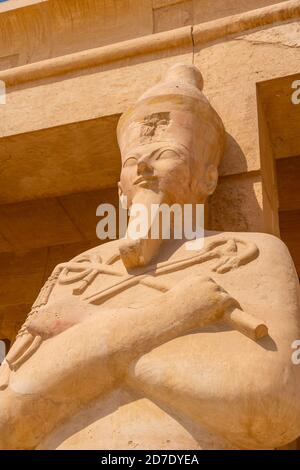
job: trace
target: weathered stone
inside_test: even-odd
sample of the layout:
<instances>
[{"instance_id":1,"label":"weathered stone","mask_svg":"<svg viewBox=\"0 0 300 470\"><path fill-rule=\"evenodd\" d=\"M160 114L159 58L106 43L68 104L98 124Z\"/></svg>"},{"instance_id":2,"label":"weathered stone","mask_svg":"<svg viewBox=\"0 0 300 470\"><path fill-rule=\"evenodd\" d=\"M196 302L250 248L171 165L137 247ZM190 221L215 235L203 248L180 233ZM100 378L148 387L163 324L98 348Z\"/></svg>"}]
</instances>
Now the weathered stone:
<instances>
[{"instance_id":1,"label":"weathered stone","mask_svg":"<svg viewBox=\"0 0 300 470\"><path fill-rule=\"evenodd\" d=\"M84 380L75 379L55 392L55 399L64 403L63 411L45 398L34 402L35 410L45 404L45 416L68 417L64 426L57 426L39 443L40 448L97 448L100 435L102 447L110 450L112 440L117 448L224 448L249 447L249 436L234 422L240 416L248 416L249 390L255 390L264 411L255 405L251 413L252 448L260 448L263 442L272 447L294 448L287 440L294 438L299 412L290 379L299 372L290 360L291 341L295 336L298 286L293 266L284 246L276 239L258 232L273 234L287 242L300 277L299 212L297 192L298 160L300 153L300 106L292 102L292 83L299 81L299 0L50 0L11 0L0 5L0 87L6 86L6 105L0 104L0 337L13 342L41 288L56 266L75 257L75 268L87 262L79 254L88 250L87 258L99 268L94 256L110 256L119 251L119 242L104 245L96 237L96 207L104 201L117 206L117 184L121 166L116 130L120 115L133 107L140 96L160 81L170 67L176 63L197 64L203 75L206 95L222 119L226 132L224 157L219 168L220 180L215 193L206 202L206 227L229 235L220 249L243 253L244 247L254 243L259 248L259 257L225 274L213 272L213 278L238 300L244 312L267 324L271 338L255 343L236 331L241 312L236 313L234 330L220 323L191 335L185 334L146 352L131 366L125 382L130 391L123 391L123 382L117 379L109 398L93 400L93 366L84 371ZM36 353L30 358L31 335L27 336L20 347L19 338L8 359L16 366L10 385L20 392L49 388L56 371L61 381L60 370L48 369L48 358L59 356L80 360L84 345L93 354L103 330L99 310L115 308L126 316L129 299L131 315L138 311L143 319L144 303L154 306L158 295L166 295L169 288L182 282L181 273L194 273L195 267L163 276L166 284L157 286L152 277L128 291L124 290L97 307L98 324L89 332L84 320L72 342L72 328L40 344L39 338L33 343ZM51 294L52 278L37 303L53 305L59 309L42 310L42 327L51 330L51 314L66 315L66 321L93 311L81 309L78 291L84 290L86 281L61 286ZM118 269L136 262L143 265L158 249L156 244L120 245L122 260L117 263ZM163 109L163 116L145 116L142 139L163 133L170 120ZM167 405L177 410L183 404L176 394L183 382L191 409L180 409L181 421L153 403L165 398ZM210 403L212 389L202 389L202 381L192 382L196 369L198 378L205 374L211 387L223 391L223 402ZM189 193L185 178L177 176L171 186L179 199ZM190 147L182 120L174 134L176 143L184 141ZM200 121L190 119L189 130L199 128L198 135L208 140L210 133L202 130ZM94 282L100 290L109 287L109 274L100 274ZM104 377L109 377L116 363L94 382L102 390ZM16 357L22 348L29 359L20 368ZM228 363L232 372L229 388L224 387ZM78 395L82 392L86 403L78 414ZM278 439L278 431L289 420L289 430ZM6 435L16 436L18 425L6 428ZM211 267L201 263L200 271L211 277ZM121 139L132 143L134 137L128 129ZM158 250L159 260L166 261L165 247ZM183 299L198 298L197 294L184 292ZM209 399L198 406L198 392ZM288 383L286 391L281 387L283 375ZM208 432L212 420L219 429ZM218 239L222 235L210 234L208 241ZM226 423L226 435L222 435L223 418ZM103 409L111 411L104 419L101 414ZM259 424L253 423L252 417L259 415ZM231 421L238 435L231 434ZM34 416L28 439L36 423ZM283 396L290 408L282 406ZM123 333L130 329L125 321ZM176 247L173 256L181 256ZM211 181L217 173L210 171ZM165 311L173 311L171 304Z\"/></svg>"},{"instance_id":2,"label":"weathered stone","mask_svg":"<svg viewBox=\"0 0 300 470\"><path fill-rule=\"evenodd\" d=\"M0 448L79 449L132 449L171 449L270 449L286 445L300 434L300 404L298 399L300 371L291 361L291 345L299 336L299 285L291 258L284 244L274 236L249 232L261 228L258 216L262 202L261 181L258 174L223 177L211 205L211 219L227 231L226 223L242 231L206 232L203 249L187 250L187 240L130 236L135 214L130 214L127 237L88 250L69 262L57 265L41 291L0 369ZM131 207L142 202L150 209L152 204L203 204L216 188L219 163L224 152L226 136L222 120L202 93L203 78L195 66L179 64L172 67L160 82L142 95L120 119L117 130L122 162L119 192ZM169 219L170 228L174 230L174 221Z\"/></svg>"}]
</instances>

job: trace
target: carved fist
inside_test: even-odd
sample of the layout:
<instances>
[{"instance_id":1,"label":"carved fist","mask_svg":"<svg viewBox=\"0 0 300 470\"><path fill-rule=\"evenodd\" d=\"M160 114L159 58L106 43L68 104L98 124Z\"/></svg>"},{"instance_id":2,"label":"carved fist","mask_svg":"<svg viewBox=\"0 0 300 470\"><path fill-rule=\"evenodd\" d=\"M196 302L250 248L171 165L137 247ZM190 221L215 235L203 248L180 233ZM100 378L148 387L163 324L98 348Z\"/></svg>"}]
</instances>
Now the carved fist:
<instances>
[{"instance_id":1,"label":"carved fist","mask_svg":"<svg viewBox=\"0 0 300 470\"><path fill-rule=\"evenodd\" d=\"M173 301L176 308L180 308L187 317L195 322L197 327L209 324L218 320L226 313L237 306L237 302L220 286L215 281L209 277L205 277L200 275L193 275L179 283L175 288L171 289L170 294L172 294Z\"/></svg>"}]
</instances>

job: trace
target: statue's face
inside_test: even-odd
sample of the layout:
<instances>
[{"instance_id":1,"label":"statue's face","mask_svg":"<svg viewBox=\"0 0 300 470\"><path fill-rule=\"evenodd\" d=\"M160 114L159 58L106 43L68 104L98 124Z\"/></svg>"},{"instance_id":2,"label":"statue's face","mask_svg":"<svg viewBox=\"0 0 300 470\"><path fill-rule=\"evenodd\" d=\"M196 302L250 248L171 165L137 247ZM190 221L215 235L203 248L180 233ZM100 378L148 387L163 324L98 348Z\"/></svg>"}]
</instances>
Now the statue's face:
<instances>
[{"instance_id":1,"label":"statue's face","mask_svg":"<svg viewBox=\"0 0 300 470\"><path fill-rule=\"evenodd\" d=\"M136 146L126 151L126 154L122 156L122 168L120 181L120 185L122 193L127 196L129 205L139 191L146 189L162 194L165 202L169 204L178 203L186 203L190 197L190 183L191 179L190 160L188 152L184 147L178 146L173 143L163 142L153 142Z\"/></svg>"},{"instance_id":2,"label":"statue's face","mask_svg":"<svg viewBox=\"0 0 300 470\"><path fill-rule=\"evenodd\" d=\"M212 194L216 186L218 174L216 166L211 164L209 151L210 147L212 156L215 150L207 136L198 124L194 114L186 111L174 111L168 112L153 113L131 123L126 129L122 143L122 168L120 182L120 190L127 198L129 207L139 191L150 190L159 194L160 200L170 205L176 203L183 204L199 202L204 202L208 195Z\"/></svg>"}]
</instances>

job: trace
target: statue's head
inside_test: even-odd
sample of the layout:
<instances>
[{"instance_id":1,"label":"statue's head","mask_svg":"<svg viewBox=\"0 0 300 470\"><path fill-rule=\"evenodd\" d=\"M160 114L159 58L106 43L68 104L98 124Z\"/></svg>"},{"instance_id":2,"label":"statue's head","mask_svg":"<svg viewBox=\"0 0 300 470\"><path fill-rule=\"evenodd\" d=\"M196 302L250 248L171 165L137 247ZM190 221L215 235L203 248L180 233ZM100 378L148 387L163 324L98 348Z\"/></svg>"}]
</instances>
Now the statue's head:
<instances>
[{"instance_id":1,"label":"statue's head","mask_svg":"<svg viewBox=\"0 0 300 470\"><path fill-rule=\"evenodd\" d=\"M203 84L202 77L198 69L191 65L177 64L169 69L162 81L142 95L132 108L122 115L118 125L118 140L122 157L122 168L119 189L121 195L127 196L129 207L139 192L149 190L163 195L162 200L168 204L181 203L204 202L208 196L214 192L218 178L218 166L224 150L225 131L221 119L202 93Z\"/></svg>"}]
</instances>

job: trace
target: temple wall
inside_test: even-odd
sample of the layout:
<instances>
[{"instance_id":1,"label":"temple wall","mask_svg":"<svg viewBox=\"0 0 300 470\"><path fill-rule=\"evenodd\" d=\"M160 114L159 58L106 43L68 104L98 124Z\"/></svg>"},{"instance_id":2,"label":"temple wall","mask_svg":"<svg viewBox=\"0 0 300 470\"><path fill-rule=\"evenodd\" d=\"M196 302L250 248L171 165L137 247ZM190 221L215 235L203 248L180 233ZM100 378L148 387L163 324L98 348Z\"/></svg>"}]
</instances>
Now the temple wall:
<instances>
[{"instance_id":1,"label":"temple wall","mask_svg":"<svg viewBox=\"0 0 300 470\"><path fill-rule=\"evenodd\" d=\"M146 0L11 0L0 6L0 70L61 56L72 53L123 41L192 24L198 24L280 2L275 0L218 0Z\"/></svg>"}]
</instances>

